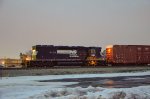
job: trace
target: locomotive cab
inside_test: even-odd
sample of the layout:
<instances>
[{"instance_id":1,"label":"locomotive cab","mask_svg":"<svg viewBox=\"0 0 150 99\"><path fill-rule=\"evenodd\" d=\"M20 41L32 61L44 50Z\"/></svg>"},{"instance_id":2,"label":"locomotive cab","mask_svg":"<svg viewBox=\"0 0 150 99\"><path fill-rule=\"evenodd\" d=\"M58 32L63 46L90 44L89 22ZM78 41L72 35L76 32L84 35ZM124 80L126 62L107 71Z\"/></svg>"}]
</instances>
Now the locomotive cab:
<instances>
[{"instance_id":1,"label":"locomotive cab","mask_svg":"<svg viewBox=\"0 0 150 99\"><path fill-rule=\"evenodd\" d=\"M99 65L101 57L101 53L100 55L101 51L101 48L97 47L91 47L91 49L90 47L88 51L87 64L89 66L95 66Z\"/></svg>"}]
</instances>

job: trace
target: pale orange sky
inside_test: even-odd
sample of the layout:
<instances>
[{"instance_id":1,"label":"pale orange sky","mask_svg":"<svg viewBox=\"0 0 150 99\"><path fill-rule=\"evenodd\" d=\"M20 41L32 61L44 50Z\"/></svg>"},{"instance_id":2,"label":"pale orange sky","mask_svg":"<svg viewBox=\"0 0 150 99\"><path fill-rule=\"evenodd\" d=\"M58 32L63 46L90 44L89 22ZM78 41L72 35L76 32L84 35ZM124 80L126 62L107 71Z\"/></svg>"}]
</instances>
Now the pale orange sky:
<instances>
[{"instance_id":1,"label":"pale orange sky","mask_svg":"<svg viewBox=\"0 0 150 99\"><path fill-rule=\"evenodd\" d=\"M19 58L19 53L24 52L31 48L31 46L38 44L38 45L42 44L55 45L88 46L100 46L104 48L106 45L113 44L139 44L150 45L150 0L0 0L0 46L1 44L0 51L0 58L5 57L15 58Z\"/></svg>"}]
</instances>

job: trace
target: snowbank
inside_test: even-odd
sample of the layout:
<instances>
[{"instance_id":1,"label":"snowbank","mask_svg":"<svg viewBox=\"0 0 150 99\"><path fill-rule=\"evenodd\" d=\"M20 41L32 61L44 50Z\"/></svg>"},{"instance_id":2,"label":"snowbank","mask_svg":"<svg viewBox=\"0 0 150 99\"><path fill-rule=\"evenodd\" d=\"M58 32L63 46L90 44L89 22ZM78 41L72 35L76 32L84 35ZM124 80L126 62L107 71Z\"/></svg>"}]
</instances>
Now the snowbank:
<instances>
[{"instance_id":1,"label":"snowbank","mask_svg":"<svg viewBox=\"0 0 150 99\"><path fill-rule=\"evenodd\" d=\"M60 89L50 90L44 93L41 93L41 94L29 97L29 99L150 99L150 86L144 86L132 88L127 88L113 89L109 89L98 87L94 87L96 88L89 86L91 87L85 88L78 87L74 88L66 88Z\"/></svg>"},{"instance_id":2,"label":"snowbank","mask_svg":"<svg viewBox=\"0 0 150 99\"><path fill-rule=\"evenodd\" d=\"M144 86L132 88L119 88L121 89L109 88L93 87L83 88L79 87L73 88L67 88L63 85L67 85L76 84L79 82L37 82L40 80L49 80L56 79L75 78L81 78L100 77L108 77L127 76L137 76L150 75L150 71L146 71L148 72L129 73L122 73L94 74L84 74L64 75L56 75L36 76L30 76L10 77L4 77L1 79L0 80L0 99L52 99L98 99L111 99L116 99L116 95L118 97L125 97L126 99L131 97L131 99L135 97L139 97L139 99L150 99L150 86Z\"/></svg>"}]
</instances>

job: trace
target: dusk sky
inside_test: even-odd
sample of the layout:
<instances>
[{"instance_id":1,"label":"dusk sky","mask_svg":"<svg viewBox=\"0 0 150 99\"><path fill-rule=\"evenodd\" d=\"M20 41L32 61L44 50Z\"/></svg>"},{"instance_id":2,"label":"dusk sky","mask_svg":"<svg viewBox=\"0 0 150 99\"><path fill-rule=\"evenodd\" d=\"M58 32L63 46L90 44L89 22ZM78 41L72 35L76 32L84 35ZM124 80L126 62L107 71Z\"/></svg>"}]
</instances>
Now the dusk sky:
<instances>
[{"instance_id":1,"label":"dusk sky","mask_svg":"<svg viewBox=\"0 0 150 99\"><path fill-rule=\"evenodd\" d=\"M100 46L104 49L106 45L115 44L129 44L136 45L134 44L150 45L150 0L0 0L0 58L8 57L13 58L19 58L19 52L25 52L28 50L30 50L33 45L38 45L43 44L47 45L84 46Z\"/></svg>"}]
</instances>

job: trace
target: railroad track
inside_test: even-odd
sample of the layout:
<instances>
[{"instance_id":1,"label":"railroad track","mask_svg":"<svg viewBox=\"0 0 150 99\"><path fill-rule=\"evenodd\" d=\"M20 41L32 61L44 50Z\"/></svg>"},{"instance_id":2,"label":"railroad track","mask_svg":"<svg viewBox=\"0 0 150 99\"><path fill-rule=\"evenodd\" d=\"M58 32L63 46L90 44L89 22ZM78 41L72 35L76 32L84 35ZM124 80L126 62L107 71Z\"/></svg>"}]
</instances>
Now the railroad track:
<instances>
[{"instance_id":1,"label":"railroad track","mask_svg":"<svg viewBox=\"0 0 150 99\"><path fill-rule=\"evenodd\" d=\"M56 67L38 68L4 68L0 70L0 76L3 77L7 77L24 76L31 76L48 75L56 75L73 74L87 74L104 73L109 73L124 72L141 71L143 71L150 70L150 66L133 66L135 67L131 66L108 66L110 67L106 66L98 66L94 67L84 66L85 67L79 66L60 66L62 67L58 66L54 66Z\"/></svg>"},{"instance_id":2,"label":"railroad track","mask_svg":"<svg viewBox=\"0 0 150 99\"><path fill-rule=\"evenodd\" d=\"M150 67L150 66L55 66L53 67L39 67L25 68L0 68L0 70L28 70L41 69L70 69L83 68L127 68L140 67Z\"/></svg>"},{"instance_id":3,"label":"railroad track","mask_svg":"<svg viewBox=\"0 0 150 99\"><path fill-rule=\"evenodd\" d=\"M102 68L102 67L94 66L95 67L83 66L85 67L81 66L57 66L53 67L39 67L25 68L1 68L1 70L25 70L38 69L69 69L82 68ZM104 65L103 67L104 68ZM106 66L105 65L105 67L106 67Z\"/></svg>"}]
</instances>

